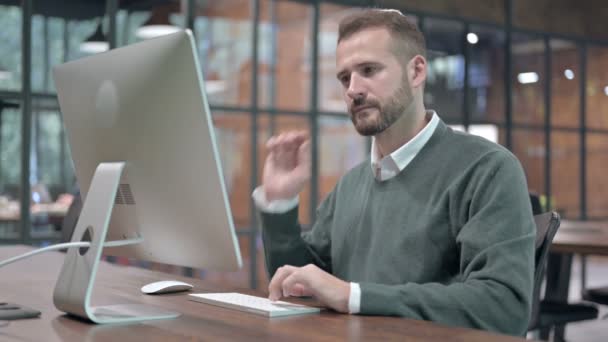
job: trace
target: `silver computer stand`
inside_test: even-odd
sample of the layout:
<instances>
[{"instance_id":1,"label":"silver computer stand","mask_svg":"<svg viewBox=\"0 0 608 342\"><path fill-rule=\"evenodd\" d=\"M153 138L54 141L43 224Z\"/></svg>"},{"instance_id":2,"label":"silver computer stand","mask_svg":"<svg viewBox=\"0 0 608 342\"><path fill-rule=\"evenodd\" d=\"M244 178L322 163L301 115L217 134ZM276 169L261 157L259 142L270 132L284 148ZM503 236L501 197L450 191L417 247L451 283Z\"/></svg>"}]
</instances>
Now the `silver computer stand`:
<instances>
[{"instance_id":1,"label":"silver computer stand","mask_svg":"<svg viewBox=\"0 0 608 342\"><path fill-rule=\"evenodd\" d=\"M91 246L87 248L72 247L68 249L66 257L54 290L54 304L60 310L89 320L98 324L136 322L148 320L166 319L178 317L179 313L148 305L138 304L122 304L94 307L89 304L95 279L119 183L125 166L125 162L100 163L95 172L71 241L74 242L91 240Z\"/></svg>"}]
</instances>

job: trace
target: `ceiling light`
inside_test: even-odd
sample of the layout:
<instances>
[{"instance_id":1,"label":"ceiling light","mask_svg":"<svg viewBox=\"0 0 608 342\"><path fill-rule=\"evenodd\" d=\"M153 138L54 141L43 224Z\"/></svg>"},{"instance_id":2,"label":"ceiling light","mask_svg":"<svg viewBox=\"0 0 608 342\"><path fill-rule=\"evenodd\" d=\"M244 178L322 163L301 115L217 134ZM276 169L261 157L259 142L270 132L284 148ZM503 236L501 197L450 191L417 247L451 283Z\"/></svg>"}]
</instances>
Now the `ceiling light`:
<instances>
[{"instance_id":1,"label":"ceiling light","mask_svg":"<svg viewBox=\"0 0 608 342\"><path fill-rule=\"evenodd\" d=\"M604 89L604 92L607 97L608 95L608 87L607 85Z\"/></svg>"},{"instance_id":2,"label":"ceiling light","mask_svg":"<svg viewBox=\"0 0 608 342\"><path fill-rule=\"evenodd\" d=\"M102 52L109 50L109 44L102 30L102 26L101 21L97 27L95 32L84 41L80 45L80 50L85 53L94 54Z\"/></svg>"},{"instance_id":3,"label":"ceiling light","mask_svg":"<svg viewBox=\"0 0 608 342\"><path fill-rule=\"evenodd\" d=\"M526 72L524 73L519 73L517 77L519 83L524 84L537 83L539 78L537 73L535 72Z\"/></svg>"},{"instance_id":4,"label":"ceiling light","mask_svg":"<svg viewBox=\"0 0 608 342\"><path fill-rule=\"evenodd\" d=\"M467 40L470 44L474 44L478 43L479 40L477 35L474 33L468 33L467 36Z\"/></svg>"},{"instance_id":5,"label":"ceiling light","mask_svg":"<svg viewBox=\"0 0 608 342\"><path fill-rule=\"evenodd\" d=\"M180 30L180 28L171 24L169 20L169 10L165 8L153 10L149 18L142 26L137 29L136 33L136 37L140 39L149 39L169 34L176 32Z\"/></svg>"},{"instance_id":6,"label":"ceiling light","mask_svg":"<svg viewBox=\"0 0 608 342\"><path fill-rule=\"evenodd\" d=\"M575 79L574 78L574 72L570 69L566 69L564 72L564 76L569 80Z\"/></svg>"}]
</instances>

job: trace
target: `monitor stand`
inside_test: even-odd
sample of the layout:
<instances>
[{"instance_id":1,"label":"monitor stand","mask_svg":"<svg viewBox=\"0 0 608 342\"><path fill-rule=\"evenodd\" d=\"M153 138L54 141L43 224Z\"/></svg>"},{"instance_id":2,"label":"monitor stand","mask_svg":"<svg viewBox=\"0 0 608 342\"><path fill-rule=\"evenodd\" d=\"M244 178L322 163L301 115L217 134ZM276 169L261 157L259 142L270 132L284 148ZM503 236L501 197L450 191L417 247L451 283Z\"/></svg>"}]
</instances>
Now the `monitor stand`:
<instances>
[{"instance_id":1,"label":"monitor stand","mask_svg":"<svg viewBox=\"0 0 608 342\"><path fill-rule=\"evenodd\" d=\"M118 187L126 162L108 162L99 164L95 172L79 218L71 240L72 242L91 241L91 247L73 247L68 249L65 260L54 290L54 304L61 311L87 319L97 324L138 322L149 320L167 319L179 317L179 313L148 305L138 304L123 304L94 307L90 305L90 300L95 278L99 264Z\"/></svg>"}]
</instances>

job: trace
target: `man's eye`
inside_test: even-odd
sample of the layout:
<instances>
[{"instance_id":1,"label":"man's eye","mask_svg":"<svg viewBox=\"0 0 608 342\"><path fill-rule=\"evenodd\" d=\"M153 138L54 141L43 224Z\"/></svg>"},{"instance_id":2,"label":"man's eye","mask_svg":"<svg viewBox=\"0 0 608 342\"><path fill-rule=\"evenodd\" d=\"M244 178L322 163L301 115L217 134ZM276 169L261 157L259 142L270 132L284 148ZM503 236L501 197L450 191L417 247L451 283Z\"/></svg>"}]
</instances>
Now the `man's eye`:
<instances>
[{"instance_id":1,"label":"man's eye","mask_svg":"<svg viewBox=\"0 0 608 342\"><path fill-rule=\"evenodd\" d=\"M375 68L371 66L367 66L363 68L363 71L364 75L370 75L374 72Z\"/></svg>"},{"instance_id":2,"label":"man's eye","mask_svg":"<svg viewBox=\"0 0 608 342\"><path fill-rule=\"evenodd\" d=\"M344 85L347 85L349 81L349 77L348 76L344 76L340 78L340 82Z\"/></svg>"}]
</instances>

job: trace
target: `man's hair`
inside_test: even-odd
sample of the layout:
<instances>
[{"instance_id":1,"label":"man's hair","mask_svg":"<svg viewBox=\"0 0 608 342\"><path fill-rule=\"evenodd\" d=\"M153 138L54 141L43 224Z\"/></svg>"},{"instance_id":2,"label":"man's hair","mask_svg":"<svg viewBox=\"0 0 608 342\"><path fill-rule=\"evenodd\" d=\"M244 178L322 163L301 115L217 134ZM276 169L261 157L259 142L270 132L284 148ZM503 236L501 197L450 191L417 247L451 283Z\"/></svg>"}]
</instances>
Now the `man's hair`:
<instances>
[{"instance_id":1,"label":"man's hair","mask_svg":"<svg viewBox=\"0 0 608 342\"><path fill-rule=\"evenodd\" d=\"M426 57L426 43L423 35L417 27L404 15L399 10L385 9L364 9L348 16L341 20L339 27L338 43L367 28L383 28L387 29L393 39L394 43L393 50L398 59L402 60L403 54L405 54L406 62L416 55L420 55Z\"/></svg>"}]
</instances>

